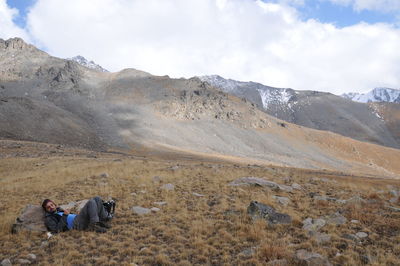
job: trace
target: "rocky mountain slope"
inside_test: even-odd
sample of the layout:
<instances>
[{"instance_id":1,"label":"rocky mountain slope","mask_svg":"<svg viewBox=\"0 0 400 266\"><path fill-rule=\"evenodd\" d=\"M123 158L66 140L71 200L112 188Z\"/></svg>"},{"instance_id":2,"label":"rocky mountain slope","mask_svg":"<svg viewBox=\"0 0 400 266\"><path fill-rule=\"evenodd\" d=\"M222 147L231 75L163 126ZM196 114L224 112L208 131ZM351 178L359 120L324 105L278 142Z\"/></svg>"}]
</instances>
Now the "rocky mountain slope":
<instances>
[{"instance_id":1,"label":"rocky mountain slope","mask_svg":"<svg viewBox=\"0 0 400 266\"><path fill-rule=\"evenodd\" d=\"M395 148L400 148L400 138L398 138L399 132L396 126L388 126L388 121L379 116L374 108L368 105L351 101L341 97L328 93L313 91L297 91L290 89L275 88L252 82L240 82L232 80L228 80L218 76L202 76L200 79L224 91L245 99L257 105L263 111L280 119L303 126L321 130L326 130L359 140ZM393 99L396 97L395 91L387 97ZM396 121L391 120L391 123L400 124L400 120Z\"/></svg>"},{"instance_id":2,"label":"rocky mountain slope","mask_svg":"<svg viewBox=\"0 0 400 266\"><path fill-rule=\"evenodd\" d=\"M388 176L397 178L400 173L400 166L396 158L400 158L400 151L358 141L328 132L310 129L282 121L261 111L256 104L219 90L197 78L185 79L172 79L167 76L154 76L148 73L133 69L127 69L114 73L102 72L82 66L75 62L53 57L16 38L5 41L0 39L0 138L37 141L78 146L98 150L122 148L126 151L154 153L165 152L244 162L269 164L318 169L331 169L362 173L379 177ZM327 102L312 91L296 96L304 102L316 101L322 109L327 107ZM370 114L378 120L372 128L379 131L382 125L376 115ZM372 126L367 127L360 122L359 128L368 131ZM314 122L304 114L303 120ZM359 104L361 113L364 109L364 104ZM340 115L346 117L345 108Z\"/></svg>"},{"instance_id":3,"label":"rocky mountain slope","mask_svg":"<svg viewBox=\"0 0 400 266\"><path fill-rule=\"evenodd\" d=\"M383 102L400 103L400 90L398 89L384 88L376 88L367 93L350 93L342 94L341 96L348 99L358 102L368 103L371 102Z\"/></svg>"}]
</instances>

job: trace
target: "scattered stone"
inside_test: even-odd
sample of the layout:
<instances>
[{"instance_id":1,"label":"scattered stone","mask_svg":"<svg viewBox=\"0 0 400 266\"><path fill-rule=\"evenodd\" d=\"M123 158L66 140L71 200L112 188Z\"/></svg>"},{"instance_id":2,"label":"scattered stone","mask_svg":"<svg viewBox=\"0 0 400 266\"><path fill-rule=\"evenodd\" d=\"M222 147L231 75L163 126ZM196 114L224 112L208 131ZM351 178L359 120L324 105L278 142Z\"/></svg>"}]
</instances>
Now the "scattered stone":
<instances>
[{"instance_id":1,"label":"scattered stone","mask_svg":"<svg viewBox=\"0 0 400 266\"><path fill-rule=\"evenodd\" d=\"M20 215L21 216L17 217L15 222L12 226L12 233L17 233L21 231L22 230L33 231L46 232L47 230L44 223L44 211L42 207L41 206L31 205L27 205L23 210Z\"/></svg>"},{"instance_id":2,"label":"scattered stone","mask_svg":"<svg viewBox=\"0 0 400 266\"><path fill-rule=\"evenodd\" d=\"M329 242L331 240L331 236L325 233L321 233L317 232L314 234L314 238L318 244L321 244Z\"/></svg>"},{"instance_id":3,"label":"scattered stone","mask_svg":"<svg viewBox=\"0 0 400 266\"><path fill-rule=\"evenodd\" d=\"M285 266L289 265L286 259L275 259L277 260L273 260L266 263L267 266Z\"/></svg>"},{"instance_id":4,"label":"scattered stone","mask_svg":"<svg viewBox=\"0 0 400 266\"><path fill-rule=\"evenodd\" d=\"M357 231L356 236L361 239L364 238L368 237L368 234L364 232L358 232Z\"/></svg>"},{"instance_id":5,"label":"scattered stone","mask_svg":"<svg viewBox=\"0 0 400 266\"><path fill-rule=\"evenodd\" d=\"M359 224L360 223L359 220L351 220L350 222L352 223Z\"/></svg>"},{"instance_id":6,"label":"scattered stone","mask_svg":"<svg viewBox=\"0 0 400 266\"><path fill-rule=\"evenodd\" d=\"M107 173L103 173L99 175L101 178L109 178L109 174Z\"/></svg>"},{"instance_id":7,"label":"scattered stone","mask_svg":"<svg viewBox=\"0 0 400 266\"><path fill-rule=\"evenodd\" d=\"M392 207L393 206L388 206L389 209L396 212L400 212L400 208Z\"/></svg>"},{"instance_id":8,"label":"scattered stone","mask_svg":"<svg viewBox=\"0 0 400 266\"><path fill-rule=\"evenodd\" d=\"M150 209L152 212L156 212L160 211L160 209L155 207L153 207Z\"/></svg>"},{"instance_id":9,"label":"scattered stone","mask_svg":"<svg viewBox=\"0 0 400 266\"><path fill-rule=\"evenodd\" d=\"M42 249L48 247L49 246L49 242L47 241L43 241L40 246Z\"/></svg>"},{"instance_id":10,"label":"scattered stone","mask_svg":"<svg viewBox=\"0 0 400 266\"><path fill-rule=\"evenodd\" d=\"M302 186L296 183L293 183L291 186L292 188L298 190L302 190L303 189Z\"/></svg>"},{"instance_id":11,"label":"scattered stone","mask_svg":"<svg viewBox=\"0 0 400 266\"><path fill-rule=\"evenodd\" d=\"M131 193L130 194L130 195L135 196L137 196L137 193L133 192Z\"/></svg>"},{"instance_id":12,"label":"scattered stone","mask_svg":"<svg viewBox=\"0 0 400 266\"><path fill-rule=\"evenodd\" d=\"M173 184L169 183L167 184L165 184L160 187L162 190L171 191L172 191L176 188L175 187Z\"/></svg>"},{"instance_id":13,"label":"scattered stone","mask_svg":"<svg viewBox=\"0 0 400 266\"><path fill-rule=\"evenodd\" d=\"M18 259L17 262L22 265L28 264L32 264L31 263L29 260L25 259Z\"/></svg>"},{"instance_id":14,"label":"scattered stone","mask_svg":"<svg viewBox=\"0 0 400 266\"><path fill-rule=\"evenodd\" d=\"M1 266L12 266L12 264L10 260L11 259L3 259L1 263Z\"/></svg>"},{"instance_id":15,"label":"scattered stone","mask_svg":"<svg viewBox=\"0 0 400 266\"><path fill-rule=\"evenodd\" d=\"M169 169L174 171L179 169L180 168L179 165L175 165L177 166L173 166L169 168Z\"/></svg>"},{"instance_id":16,"label":"scattered stone","mask_svg":"<svg viewBox=\"0 0 400 266\"><path fill-rule=\"evenodd\" d=\"M168 203L164 201L160 201L162 202L153 202L153 204L160 206L166 205Z\"/></svg>"},{"instance_id":17,"label":"scattered stone","mask_svg":"<svg viewBox=\"0 0 400 266\"><path fill-rule=\"evenodd\" d=\"M316 232L324 226L325 226L326 222L324 219L316 219L308 218L303 221L303 229L309 232Z\"/></svg>"},{"instance_id":18,"label":"scattered stone","mask_svg":"<svg viewBox=\"0 0 400 266\"><path fill-rule=\"evenodd\" d=\"M32 254L28 254L27 258L29 259L27 260L34 261L35 261L37 257L35 256L37 255L30 253Z\"/></svg>"},{"instance_id":19,"label":"scattered stone","mask_svg":"<svg viewBox=\"0 0 400 266\"><path fill-rule=\"evenodd\" d=\"M253 220L260 219L265 219L270 225L273 224L290 224L291 222L291 218L289 215L276 212L274 208L259 202L255 201L251 201L251 202L247 209L247 212Z\"/></svg>"},{"instance_id":20,"label":"scattered stone","mask_svg":"<svg viewBox=\"0 0 400 266\"><path fill-rule=\"evenodd\" d=\"M273 198L277 201L276 202L282 205L286 206L290 203L290 199L286 197L274 196L271 197Z\"/></svg>"},{"instance_id":21,"label":"scattered stone","mask_svg":"<svg viewBox=\"0 0 400 266\"><path fill-rule=\"evenodd\" d=\"M369 264L373 261L372 260L371 256L363 254L360 254L360 259L363 264Z\"/></svg>"},{"instance_id":22,"label":"scattered stone","mask_svg":"<svg viewBox=\"0 0 400 266\"><path fill-rule=\"evenodd\" d=\"M331 262L330 264L329 261L321 255L317 253L308 252L307 250L303 249L299 250L297 250L296 255L297 259L309 266L331 266Z\"/></svg>"},{"instance_id":23,"label":"scattered stone","mask_svg":"<svg viewBox=\"0 0 400 266\"><path fill-rule=\"evenodd\" d=\"M150 209L139 206L134 206L133 208L132 206L132 211L138 215L143 215L151 213L151 210Z\"/></svg>"},{"instance_id":24,"label":"scattered stone","mask_svg":"<svg viewBox=\"0 0 400 266\"><path fill-rule=\"evenodd\" d=\"M317 195L313 197L315 200L326 201L333 201L333 202L337 201L337 199L332 197L325 196L321 196Z\"/></svg>"},{"instance_id":25,"label":"scattered stone","mask_svg":"<svg viewBox=\"0 0 400 266\"><path fill-rule=\"evenodd\" d=\"M163 179L159 176L155 176L152 178L153 182L161 182L162 180Z\"/></svg>"},{"instance_id":26,"label":"scattered stone","mask_svg":"<svg viewBox=\"0 0 400 266\"><path fill-rule=\"evenodd\" d=\"M316 192L310 192L309 194L310 198L315 198L313 197L318 196L318 193Z\"/></svg>"},{"instance_id":27,"label":"scattered stone","mask_svg":"<svg viewBox=\"0 0 400 266\"><path fill-rule=\"evenodd\" d=\"M327 223L330 224L341 225L346 223L347 222L347 218L346 218L342 215L339 213L337 212L333 214L328 216L326 219Z\"/></svg>"},{"instance_id":28,"label":"scattered stone","mask_svg":"<svg viewBox=\"0 0 400 266\"><path fill-rule=\"evenodd\" d=\"M278 184L274 182L266 180L261 178L255 177L243 177L235 180L229 183L230 186L236 186L251 185L256 186L267 187L272 189L278 191L292 192L293 188L290 186Z\"/></svg>"},{"instance_id":29,"label":"scattered stone","mask_svg":"<svg viewBox=\"0 0 400 266\"><path fill-rule=\"evenodd\" d=\"M254 255L256 251L256 247L249 247L251 248L247 248L243 250L243 251L238 254L240 256L246 257L250 257Z\"/></svg>"},{"instance_id":30,"label":"scattered stone","mask_svg":"<svg viewBox=\"0 0 400 266\"><path fill-rule=\"evenodd\" d=\"M345 201L347 202L345 203L354 204L358 204L365 203L365 200L363 199L359 196L354 196L349 199Z\"/></svg>"},{"instance_id":31,"label":"scattered stone","mask_svg":"<svg viewBox=\"0 0 400 266\"><path fill-rule=\"evenodd\" d=\"M203 194L199 194L199 193L194 192L191 194L197 197L204 197L204 195Z\"/></svg>"},{"instance_id":32,"label":"scattered stone","mask_svg":"<svg viewBox=\"0 0 400 266\"><path fill-rule=\"evenodd\" d=\"M359 239L356 235L352 234L343 234L342 237L346 239L348 239L354 241L359 241Z\"/></svg>"}]
</instances>

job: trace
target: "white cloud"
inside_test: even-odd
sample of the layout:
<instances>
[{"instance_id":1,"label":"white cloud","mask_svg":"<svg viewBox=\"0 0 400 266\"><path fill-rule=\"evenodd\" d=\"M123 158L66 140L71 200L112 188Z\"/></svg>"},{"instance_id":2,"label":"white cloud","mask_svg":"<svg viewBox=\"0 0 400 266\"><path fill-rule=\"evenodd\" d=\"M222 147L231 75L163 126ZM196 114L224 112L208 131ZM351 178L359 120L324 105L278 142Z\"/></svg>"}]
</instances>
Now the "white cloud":
<instances>
[{"instance_id":1,"label":"white cloud","mask_svg":"<svg viewBox=\"0 0 400 266\"><path fill-rule=\"evenodd\" d=\"M29 38L26 32L21 28L16 25L13 21L13 20L18 14L18 10L16 9L9 8L6 2L6 0L0 0L0 38L5 39L11 38L14 37L21 37L28 41L29 41Z\"/></svg>"},{"instance_id":2,"label":"white cloud","mask_svg":"<svg viewBox=\"0 0 400 266\"><path fill-rule=\"evenodd\" d=\"M386 12L396 12L400 11L400 1L398 0L322 0L325 1L329 1L335 4L337 4L347 6L352 6L354 10L359 11L366 10L370 10Z\"/></svg>"},{"instance_id":3,"label":"white cloud","mask_svg":"<svg viewBox=\"0 0 400 266\"><path fill-rule=\"evenodd\" d=\"M382 24L360 24L349 27L342 28L312 20L301 21L296 10L288 5L249 0L91 0L84 1L78 0L59 1L49 0L38 0L28 15L28 28L36 42L47 48L50 54L62 57L70 57L79 54L94 60L106 68L115 71L128 67L132 67L159 75L167 74L174 77L190 77L195 75L218 74L228 78L257 81L271 86L330 91L334 93L353 91L365 91L377 86L400 87L400 50L400 31L388 25Z\"/></svg>"}]
</instances>

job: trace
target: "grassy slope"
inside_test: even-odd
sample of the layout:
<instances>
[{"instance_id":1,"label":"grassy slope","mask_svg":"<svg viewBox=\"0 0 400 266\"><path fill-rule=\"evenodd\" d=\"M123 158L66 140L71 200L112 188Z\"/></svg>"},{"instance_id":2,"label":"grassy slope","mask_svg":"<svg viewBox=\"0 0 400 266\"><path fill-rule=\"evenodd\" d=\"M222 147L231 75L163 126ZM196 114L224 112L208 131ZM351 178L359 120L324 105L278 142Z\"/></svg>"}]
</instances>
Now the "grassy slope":
<instances>
[{"instance_id":1,"label":"grassy slope","mask_svg":"<svg viewBox=\"0 0 400 266\"><path fill-rule=\"evenodd\" d=\"M390 197L387 184L399 188L400 182L395 180L387 180L341 175L333 172L304 170L300 169L200 160L175 160L171 158L136 157L117 154L94 154L88 151L58 148L54 145L0 141L0 191L2 202L0 228L0 259L9 258L13 261L33 253L37 255L37 262L42 265L75 264L123 265L131 263L165 265L214 264L236 265L241 264L259 265L271 260L283 258L294 264L293 255L297 249L305 248L326 256L334 264L361 265L360 255L372 255L375 264L395 264L399 262L400 250L400 215L382 206ZM9 233L12 222L24 206L31 203L39 204L45 197L50 197L60 204L95 196L118 198L117 217L112 221L113 228L105 234L73 231L61 234L47 240L43 233L22 233L15 235ZM359 219L361 224L346 223L340 226L326 225L321 231L330 234L332 238L327 244L318 245L302 228L302 222L306 217L319 218L340 210L349 219ZM292 225L269 227L262 221L252 223L246 214L246 209L251 200L256 200L273 206L282 212L290 214L293 219ZM292 193L276 192L261 187L231 187L227 185L230 181L243 176L264 177L282 184L300 183L305 190L296 190ZM343 205L334 202L316 201L309 196L310 191L346 200L355 195L376 201L366 204L357 205L353 204ZM153 207L155 201L167 201L167 205L160 207L160 212L142 216L133 215L131 206ZM344 233L369 232L369 238L359 243L343 238ZM286 208L274 202L273 195L288 196L292 201ZM175 183L175 190L167 192L159 189L163 183ZM259 247L252 256L239 255L244 250L251 247ZM100 173L109 173L109 178L101 178ZM153 176L160 176L161 182L154 181ZM204 198L195 196L192 192L203 194ZM392 206L400 207L398 202Z\"/></svg>"}]
</instances>

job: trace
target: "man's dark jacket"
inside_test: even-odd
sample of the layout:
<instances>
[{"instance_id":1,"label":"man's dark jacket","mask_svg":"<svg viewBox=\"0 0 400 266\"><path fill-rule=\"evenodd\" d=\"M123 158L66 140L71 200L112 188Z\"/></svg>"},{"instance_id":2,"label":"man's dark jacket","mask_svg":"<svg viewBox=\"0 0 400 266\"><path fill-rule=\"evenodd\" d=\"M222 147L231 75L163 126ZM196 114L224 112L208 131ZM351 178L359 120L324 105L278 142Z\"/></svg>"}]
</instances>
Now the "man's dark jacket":
<instances>
[{"instance_id":1,"label":"man's dark jacket","mask_svg":"<svg viewBox=\"0 0 400 266\"><path fill-rule=\"evenodd\" d=\"M67 226L67 215L64 214L61 216L56 213L64 211L60 208L57 208L55 212L51 213L47 212L45 212L45 224L48 230L53 233L57 233L69 230Z\"/></svg>"}]
</instances>

